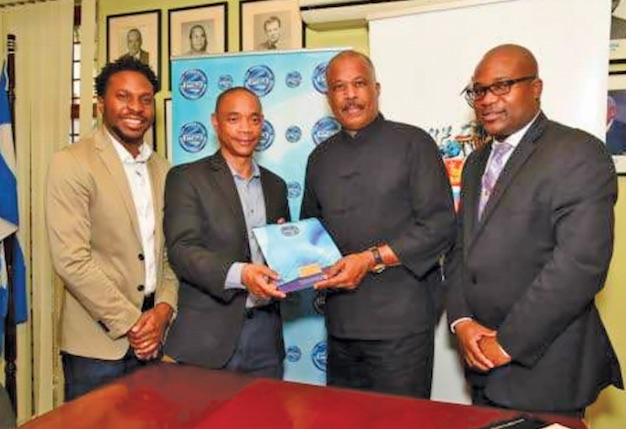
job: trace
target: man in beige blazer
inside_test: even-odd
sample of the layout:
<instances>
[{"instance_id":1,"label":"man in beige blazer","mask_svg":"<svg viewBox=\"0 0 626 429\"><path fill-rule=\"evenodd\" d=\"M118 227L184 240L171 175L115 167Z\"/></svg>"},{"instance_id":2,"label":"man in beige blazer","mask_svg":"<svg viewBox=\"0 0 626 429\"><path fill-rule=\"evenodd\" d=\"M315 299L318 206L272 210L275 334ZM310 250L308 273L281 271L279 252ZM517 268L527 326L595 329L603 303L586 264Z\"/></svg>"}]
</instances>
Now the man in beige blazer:
<instances>
[{"instance_id":1,"label":"man in beige blazer","mask_svg":"<svg viewBox=\"0 0 626 429\"><path fill-rule=\"evenodd\" d=\"M164 183L169 164L144 143L144 134L152 125L154 118L154 95L158 87L156 77L150 68L136 59L127 57L105 66L96 80L99 110L104 123L92 135L56 153L49 166L46 201L46 216L53 265L64 284L63 305L61 315L61 347L65 380L66 400L73 399L115 378L127 373L159 356L166 329L177 305L178 284L166 260L162 224Z\"/></svg>"}]
</instances>

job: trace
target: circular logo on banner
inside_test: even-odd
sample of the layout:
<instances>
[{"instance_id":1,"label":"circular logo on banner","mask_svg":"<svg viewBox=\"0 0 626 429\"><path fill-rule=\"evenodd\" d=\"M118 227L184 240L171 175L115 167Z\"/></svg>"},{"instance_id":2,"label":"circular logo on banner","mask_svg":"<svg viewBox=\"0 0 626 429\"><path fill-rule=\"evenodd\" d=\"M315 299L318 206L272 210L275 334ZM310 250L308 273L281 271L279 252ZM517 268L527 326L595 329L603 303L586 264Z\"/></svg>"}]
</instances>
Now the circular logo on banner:
<instances>
[{"instance_id":1,"label":"circular logo on banner","mask_svg":"<svg viewBox=\"0 0 626 429\"><path fill-rule=\"evenodd\" d=\"M273 88L275 79L274 74L270 68L264 65L257 66L254 66L247 70L244 79L244 87L245 87L253 92L259 97L267 95Z\"/></svg>"},{"instance_id":2,"label":"circular logo on banner","mask_svg":"<svg viewBox=\"0 0 626 429\"><path fill-rule=\"evenodd\" d=\"M266 150L274 143L275 134L274 129L272 125L268 120L264 120L261 134L260 141L254 151L261 152Z\"/></svg>"},{"instance_id":3,"label":"circular logo on banner","mask_svg":"<svg viewBox=\"0 0 626 429\"><path fill-rule=\"evenodd\" d=\"M329 63L325 62L317 65L313 72L312 78L312 82L314 87L319 93L323 94L327 94L326 71L328 64Z\"/></svg>"},{"instance_id":4,"label":"circular logo on banner","mask_svg":"<svg viewBox=\"0 0 626 429\"><path fill-rule=\"evenodd\" d=\"M302 131L300 127L294 125L287 128L285 135L286 140L291 143L297 143L300 139L302 135Z\"/></svg>"},{"instance_id":5,"label":"circular logo on banner","mask_svg":"<svg viewBox=\"0 0 626 429\"><path fill-rule=\"evenodd\" d=\"M327 346L326 341L319 341L313 348L311 354L311 358L313 363L315 367L321 371L326 372L327 352Z\"/></svg>"},{"instance_id":6,"label":"circular logo on banner","mask_svg":"<svg viewBox=\"0 0 626 429\"><path fill-rule=\"evenodd\" d=\"M218 82L218 88L223 91L232 88L233 84L233 79L231 75L226 74L219 77Z\"/></svg>"},{"instance_id":7,"label":"circular logo on banner","mask_svg":"<svg viewBox=\"0 0 626 429\"><path fill-rule=\"evenodd\" d=\"M179 141L180 146L186 151L190 153L199 153L206 145L208 138L207 130L202 123L195 121L193 122L186 123L180 128Z\"/></svg>"},{"instance_id":8,"label":"circular logo on banner","mask_svg":"<svg viewBox=\"0 0 626 429\"><path fill-rule=\"evenodd\" d=\"M332 117L324 117L316 122L313 127L312 132L312 137L313 141L316 146L332 136L341 130L341 125Z\"/></svg>"},{"instance_id":9,"label":"circular logo on banner","mask_svg":"<svg viewBox=\"0 0 626 429\"><path fill-rule=\"evenodd\" d=\"M287 74L286 78L286 82L287 87L292 88L294 88L299 87L302 81L302 75L297 71L292 71Z\"/></svg>"},{"instance_id":10,"label":"circular logo on banner","mask_svg":"<svg viewBox=\"0 0 626 429\"><path fill-rule=\"evenodd\" d=\"M299 198L300 197L302 193L302 189L301 185L297 182L289 182L287 185L288 194L288 198L291 199Z\"/></svg>"},{"instance_id":11,"label":"circular logo on banner","mask_svg":"<svg viewBox=\"0 0 626 429\"><path fill-rule=\"evenodd\" d=\"M286 357L287 361L292 362L296 362L300 360L302 355L301 350L298 346L288 346L286 350Z\"/></svg>"},{"instance_id":12,"label":"circular logo on banner","mask_svg":"<svg viewBox=\"0 0 626 429\"><path fill-rule=\"evenodd\" d=\"M299 234L299 228L295 225L285 225L280 228L280 232L285 236L290 237Z\"/></svg>"},{"instance_id":13,"label":"circular logo on banner","mask_svg":"<svg viewBox=\"0 0 626 429\"><path fill-rule=\"evenodd\" d=\"M189 69L183 73L180 79L179 86L180 93L187 99L193 100L201 98L205 93L208 87L208 79L205 73L199 69Z\"/></svg>"}]
</instances>

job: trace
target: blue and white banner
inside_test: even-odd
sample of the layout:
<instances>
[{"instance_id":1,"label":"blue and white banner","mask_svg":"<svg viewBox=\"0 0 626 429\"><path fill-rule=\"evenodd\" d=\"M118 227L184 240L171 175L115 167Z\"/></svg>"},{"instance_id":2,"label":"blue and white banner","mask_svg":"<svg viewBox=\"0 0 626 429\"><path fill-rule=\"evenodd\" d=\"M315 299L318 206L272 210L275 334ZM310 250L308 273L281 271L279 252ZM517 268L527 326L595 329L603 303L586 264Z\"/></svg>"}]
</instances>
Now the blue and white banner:
<instances>
[{"instance_id":1,"label":"blue and white banner","mask_svg":"<svg viewBox=\"0 0 626 429\"><path fill-rule=\"evenodd\" d=\"M167 149L173 165L190 162L214 153L219 148L210 120L217 97L222 91L235 86L244 86L258 95L261 101L265 119L262 138L255 155L257 162L282 177L288 184L290 210L293 221L299 218L306 162L309 154L317 145L341 128L334 119L325 99L326 87L325 74L327 63L339 50L327 50L287 51L268 53L263 52L176 59L172 59L172 145ZM316 384L325 384L326 346L324 324L314 297L314 292L310 289L290 294L282 307L287 355L285 366L285 379Z\"/></svg>"},{"instance_id":2,"label":"blue and white banner","mask_svg":"<svg viewBox=\"0 0 626 429\"><path fill-rule=\"evenodd\" d=\"M8 81L4 66L0 82L0 350L2 349L4 329L4 323L7 310L8 296L8 275L5 257L4 240L13 233L17 232L19 225L18 202L16 171L16 160L13 139L10 113L7 90ZM16 323L21 323L27 321L26 282L26 275L23 255L17 235L13 248L13 270L12 274L16 316Z\"/></svg>"}]
</instances>

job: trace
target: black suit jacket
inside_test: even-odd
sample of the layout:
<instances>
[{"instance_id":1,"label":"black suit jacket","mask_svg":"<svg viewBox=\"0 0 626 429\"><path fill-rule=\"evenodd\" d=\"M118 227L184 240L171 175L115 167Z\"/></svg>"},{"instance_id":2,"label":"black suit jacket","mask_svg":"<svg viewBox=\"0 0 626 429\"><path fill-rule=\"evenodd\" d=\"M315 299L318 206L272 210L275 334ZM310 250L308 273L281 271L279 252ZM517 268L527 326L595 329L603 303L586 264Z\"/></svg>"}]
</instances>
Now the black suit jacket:
<instances>
[{"instance_id":1,"label":"black suit jacket","mask_svg":"<svg viewBox=\"0 0 626 429\"><path fill-rule=\"evenodd\" d=\"M467 160L463 173L458 238L451 260L450 287L447 309L450 323L462 317L471 317L481 324L498 331L498 340L513 359L511 364L495 369L484 375L469 371L469 382L484 385L487 397L495 403L508 407L529 410L557 411L582 408L593 402L601 389L610 384L622 387L619 364L594 303L595 296L603 287L612 253L614 221L613 207L617 197L617 186L614 166L601 141L586 133L550 121L541 113L509 159L498 180L480 221L476 217L481 188L481 178L491 150L491 144L473 153Z\"/></svg>"},{"instance_id":2,"label":"black suit jacket","mask_svg":"<svg viewBox=\"0 0 626 429\"><path fill-rule=\"evenodd\" d=\"M173 269L180 281L178 313L169 332L165 346L165 353L179 362L191 363L215 369L223 367L235 351L245 312L246 290L224 289L226 276L233 262L249 262L251 257L244 216L236 187L230 170L221 154L217 153L195 162L172 168L166 178L164 226L168 255ZM289 219L286 185L280 177L261 167L261 180L266 208L267 224L275 223L280 219Z\"/></svg>"},{"instance_id":3,"label":"black suit jacket","mask_svg":"<svg viewBox=\"0 0 626 429\"><path fill-rule=\"evenodd\" d=\"M607 131L606 136L606 146L609 154L614 155L623 155L626 151L626 124L618 120L614 120L610 127Z\"/></svg>"}]
</instances>

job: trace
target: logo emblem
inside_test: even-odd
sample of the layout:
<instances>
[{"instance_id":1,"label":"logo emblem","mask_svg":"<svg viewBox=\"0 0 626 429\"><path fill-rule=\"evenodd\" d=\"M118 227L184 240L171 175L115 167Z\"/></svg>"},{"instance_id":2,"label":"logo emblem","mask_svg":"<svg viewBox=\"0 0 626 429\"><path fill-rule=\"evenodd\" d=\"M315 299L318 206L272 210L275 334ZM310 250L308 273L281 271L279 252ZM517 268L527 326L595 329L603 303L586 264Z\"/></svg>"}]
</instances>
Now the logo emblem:
<instances>
[{"instance_id":1,"label":"logo emblem","mask_svg":"<svg viewBox=\"0 0 626 429\"><path fill-rule=\"evenodd\" d=\"M254 66L247 70L244 79L244 87L245 87L255 93L258 97L262 97L270 93L274 86L275 77L271 69L263 64L258 66Z\"/></svg>"},{"instance_id":2,"label":"logo emblem","mask_svg":"<svg viewBox=\"0 0 626 429\"><path fill-rule=\"evenodd\" d=\"M313 348L311 354L311 358L314 365L317 369L324 372L326 371L327 355L327 346L326 341L319 341Z\"/></svg>"},{"instance_id":3,"label":"logo emblem","mask_svg":"<svg viewBox=\"0 0 626 429\"><path fill-rule=\"evenodd\" d=\"M299 198L300 197L302 193L302 189L301 185L297 182L289 182L287 185L288 194L288 198L291 199Z\"/></svg>"},{"instance_id":4,"label":"logo emblem","mask_svg":"<svg viewBox=\"0 0 626 429\"><path fill-rule=\"evenodd\" d=\"M233 79L231 75L226 74L219 77L218 82L218 88L223 91L232 88L233 84Z\"/></svg>"},{"instance_id":5,"label":"logo emblem","mask_svg":"<svg viewBox=\"0 0 626 429\"><path fill-rule=\"evenodd\" d=\"M312 78L312 82L314 87L319 93L323 94L327 94L326 70L328 65L328 61L317 65L313 72Z\"/></svg>"},{"instance_id":6,"label":"logo emblem","mask_svg":"<svg viewBox=\"0 0 626 429\"><path fill-rule=\"evenodd\" d=\"M205 93L208 87L208 79L205 73L199 69L189 69L182 74L179 84L179 91L186 99L195 100L201 98Z\"/></svg>"},{"instance_id":7,"label":"logo emblem","mask_svg":"<svg viewBox=\"0 0 626 429\"><path fill-rule=\"evenodd\" d=\"M302 135L302 131L300 127L294 125L287 128L285 135L286 140L291 143L296 143L300 140Z\"/></svg>"},{"instance_id":8,"label":"logo emblem","mask_svg":"<svg viewBox=\"0 0 626 429\"><path fill-rule=\"evenodd\" d=\"M302 353L300 348L297 346L289 346L286 351L286 357L287 361L294 363L294 362L298 362L301 358Z\"/></svg>"},{"instance_id":9,"label":"logo emblem","mask_svg":"<svg viewBox=\"0 0 626 429\"><path fill-rule=\"evenodd\" d=\"M280 231L283 235L289 237L297 235L300 233L299 228L295 225L283 225L285 226L281 226Z\"/></svg>"},{"instance_id":10,"label":"logo emblem","mask_svg":"<svg viewBox=\"0 0 626 429\"><path fill-rule=\"evenodd\" d=\"M329 138L341 130L341 125L332 117L324 117L316 122L313 127L312 132L312 137L313 141L316 146Z\"/></svg>"},{"instance_id":11,"label":"logo emblem","mask_svg":"<svg viewBox=\"0 0 626 429\"><path fill-rule=\"evenodd\" d=\"M180 146L186 151L190 153L199 153L206 145L208 138L207 130L202 123L195 121L193 122L186 123L180 128L179 141Z\"/></svg>"},{"instance_id":12,"label":"logo emblem","mask_svg":"<svg viewBox=\"0 0 626 429\"><path fill-rule=\"evenodd\" d=\"M286 82L287 87L292 88L294 88L299 87L302 81L302 75L297 71L292 71L287 74L285 84Z\"/></svg>"},{"instance_id":13,"label":"logo emblem","mask_svg":"<svg viewBox=\"0 0 626 429\"><path fill-rule=\"evenodd\" d=\"M264 119L260 140L258 144L255 149L255 151L260 152L267 150L274 142L275 135L274 128L270 122Z\"/></svg>"}]
</instances>

